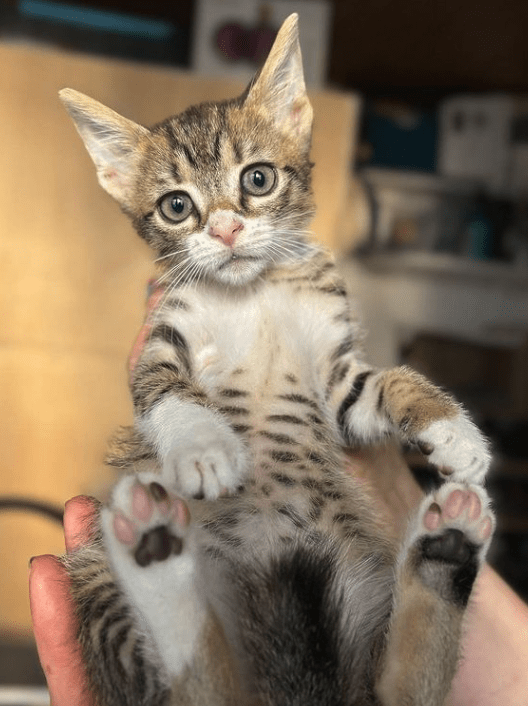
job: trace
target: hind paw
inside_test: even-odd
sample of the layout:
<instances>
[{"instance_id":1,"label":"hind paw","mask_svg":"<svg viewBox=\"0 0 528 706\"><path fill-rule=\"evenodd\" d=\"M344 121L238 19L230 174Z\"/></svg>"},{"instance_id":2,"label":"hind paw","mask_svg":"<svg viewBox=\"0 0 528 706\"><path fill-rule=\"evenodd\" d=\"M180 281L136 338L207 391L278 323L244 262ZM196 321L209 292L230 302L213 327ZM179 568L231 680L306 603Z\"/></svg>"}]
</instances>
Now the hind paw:
<instances>
[{"instance_id":1,"label":"hind paw","mask_svg":"<svg viewBox=\"0 0 528 706\"><path fill-rule=\"evenodd\" d=\"M128 476L120 480L114 491L111 507L104 510L103 517L106 537L114 549L114 554L124 552L128 553L138 567L146 567L155 562L164 562L172 556L178 556L183 552L185 539L190 522L190 514L186 503L180 498L166 490L157 477L152 474L143 474L139 476Z\"/></svg>"},{"instance_id":2,"label":"hind paw","mask_svg":"<svg viewBox=\"0 0 528 706\"><path fill-rule=\"evenodd\" d=\"M109 506L104 507L101 513L101 524L104 544L112 573L137 625L139 633L144 635L146 648L159 657L168 674L180 675L193 658L198 637L203 628L206 612L201 581L198 570L198 542L186 503L180 498L168 491L157 474L147 472L122 477L114 488Z\"/></svg>"},{"instance_id":3,"label":"hind paw","mask_svg":"<svg viewBox=\"0 0 528 706\"><path fill-rule=\"evenodd\" d=\"M447 529L458 530L478 546L486 545L491 538L494 526L493 515L489 509L489 502L486 492L479 486L466 486L454 483L447 483L431 497L427 499L423 513L422 523L425 530L435 534Z\"/></svg>"},{"instance_id":4,"label":"hind paw","mask_svg":"<svg viewBox=\"0 0 528 706\"><path fill-rule=\"evenodd\" d=\"M189 511L183 500L171 494L156 480L144 485L137 480L129 490L130 495L127 509L116 509L113 518L113 529L116 539L123 544L129 546L133 552L134 559L139 566L146 566L155 561L164 561L172 554L179 555L183 548L183 535L190 519Z\"/></svg>"},{"instance_id":5,"label":"hind paw","mask_svg":"<svg viewBox=\"0 0 528 706\"><path fill-rule=\"evenodd\" d=\"M425 586L433 590L445 600L463 608L468 602L478 571L484 560L494 530L494 518L489 506L489 499L483 488L477 485L469 486L456 483L447 483L436 492L425 498L417 518L411 552L413 568L417 571Z\"/></svg>"}]
</instances>

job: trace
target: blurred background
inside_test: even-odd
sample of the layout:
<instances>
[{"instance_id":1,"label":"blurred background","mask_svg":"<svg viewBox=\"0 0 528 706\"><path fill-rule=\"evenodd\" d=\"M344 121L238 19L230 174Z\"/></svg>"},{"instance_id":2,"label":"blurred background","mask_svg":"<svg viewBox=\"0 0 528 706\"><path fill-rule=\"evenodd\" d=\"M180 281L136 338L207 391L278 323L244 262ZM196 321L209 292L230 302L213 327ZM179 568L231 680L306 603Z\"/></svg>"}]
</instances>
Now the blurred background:
<instances>
[{"instance_id":1,"label":"blurred background","mask_svg":"<svg viewBox=\"0 0 528 706\"><path fill-rule=\"evenodd\" d=\"M388 0L354 3L347 0L183 0L52 0L2 0L0 11L0 318L0 684L44 684L32 643L27 594L27 560L33 554L62 551L62 534L57 512L67 498L82 492L103 496L113 476L103 463L106 442L115 427L131 420L125 361L143 317L146 282L153 273L148 253L110 198L97 185L92 164L56 96L64 85L79 89L138 122L150 125L198 101L236 96L266 55L284 17L298 11L306 75L315 111L314 147L317 238L333 248L368 328L367 348L372 363L383 366L408 363L458 395L492 439L496 457L489 483L500 519L490 563L528 600L528 149L528 4L523 0ZM431 471L411 448L406 454L420 481L427 484ZM35 512L17 508L20 499L40 502ZM4 690L0 703L23 703Z\"/></svg>"}]
</instances>

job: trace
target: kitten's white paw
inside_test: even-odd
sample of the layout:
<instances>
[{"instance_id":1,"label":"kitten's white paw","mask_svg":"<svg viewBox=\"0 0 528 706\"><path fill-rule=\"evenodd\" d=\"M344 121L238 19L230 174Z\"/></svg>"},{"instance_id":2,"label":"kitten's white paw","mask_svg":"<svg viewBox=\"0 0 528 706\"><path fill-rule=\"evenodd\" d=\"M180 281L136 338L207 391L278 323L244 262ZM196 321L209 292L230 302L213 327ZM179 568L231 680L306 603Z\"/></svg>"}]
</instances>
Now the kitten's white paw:
<instances>
[{"instance_id":1,"label":"kitten's white paw","mask_svg":"<svg viewBox=\"0 0 528 706\"><path fill-rule=\"evenodd\" d=\"M189 511L184 501L166 490L159 476L148 472L137 476L127 476L118 483L113 492L111 508L103 510L106 539L110 538L114 546L119 545L122 550L128 549L138 567L146 567L152 563L165 561L172 555L178 556L182 553L186 531L190 521Z\"/></svg>"},{"instance_id":2,"label":"kitten's white paw","mask_svg":"<svg viewBox=\"0 0 528 706\"><path fill-rule=\"evenodd\" d=\"M170 398L157 405L146 417L138 420L138 426L152 442L157 450L163 465L162 478L169 488L187 498L204 498L212 501L222 494L235 491L242 483L247 469L247 452L245 444L222 415L214 410L191 402Z\"/></svg>"},{"instance_id":3,"label":"kitten's white paw","mask_svg":"<svg viewBox=\"0 0 528 706\"><path fill-rule=\"evenodd\" d=\"M109 506L103 508L101 515L103 538L114 573L136 616L140 630L146 622L146 646L159 654L168 674L178 677L194 658L197 643L206 615L206 609L197 568L197 540L186 503L166 489L158 473L141 473L122 477L114 488Z\"/></svg>"},{"instance_id":4,"label":"kitten's white paw","mask_svg":"<svg viewBox=\"0 0 528 706\"><path fill-rule=\"evenodd\" d=\"M488 471L491 460L491 456L488 445L483 435L473 422L460 412L456 417L449 419L443 419L434 422L419 434L416 441L430 462L437 467L440 473L445 476L449 476L452 481L482 484Z\"/></svg>"},{"instance_id":5,"label":"kitten's white paw","mask_svg":"<svg viewBox=\"0 0 528 706\"><path fill-rule=\"evenodd\" d=\"M221 425L214 420L197 423L189 436L175 441L165 458L163 464L163 476L167 479L173 479L175 491L186 497L202 498L213 500L223 494L233 492L241 483L244 477L247 465L247 454L244 444L234 432L226 425Z\"/></svg>"}]
</instances>

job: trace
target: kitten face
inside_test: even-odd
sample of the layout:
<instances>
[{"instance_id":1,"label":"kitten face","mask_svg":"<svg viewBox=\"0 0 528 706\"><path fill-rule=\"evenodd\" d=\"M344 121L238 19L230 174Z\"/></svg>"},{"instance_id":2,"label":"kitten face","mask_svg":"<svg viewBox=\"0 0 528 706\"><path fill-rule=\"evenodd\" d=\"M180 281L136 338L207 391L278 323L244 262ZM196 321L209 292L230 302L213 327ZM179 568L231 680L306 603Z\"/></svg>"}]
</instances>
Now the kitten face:
<instances>
[{"instance_id":1,"label":"kitten face","mask_svg":"<svg viewBox=\"0 0 528 706\"><path fill-rule=\"evenodd\" d=\"M243 285L252 281L268 268L302 257L310 248L306 238L306 231L314 209L311 191L309 152L313 115L304 84L296 18L292 16L282 27L261 73L239 99L199 105L150 129L138 125L91 99L70 89L61 90L61 96L95 164L100 184L115 198L130 217L139 233L155 249L158 263L173 282L207 278L226 285Z\"/></svg>"},{"instance_id":2,"label":"kitten face","mask_svg":"<svg viewBox=\"0 0 528 706\"><path fill-rule=\"evenodd\" d=\"M211 278L225 284L247 284L271 265L284 263L300 257L307 249L306 230L313 213L309 160L297 150L294 141L274 130L272 124L243 105L231 102L211 105L190 110L155 127L145 142L135 191L133 218L136 229L155 250L165 271L172 270L171 278Z\"/></svg>"}]
</instances>

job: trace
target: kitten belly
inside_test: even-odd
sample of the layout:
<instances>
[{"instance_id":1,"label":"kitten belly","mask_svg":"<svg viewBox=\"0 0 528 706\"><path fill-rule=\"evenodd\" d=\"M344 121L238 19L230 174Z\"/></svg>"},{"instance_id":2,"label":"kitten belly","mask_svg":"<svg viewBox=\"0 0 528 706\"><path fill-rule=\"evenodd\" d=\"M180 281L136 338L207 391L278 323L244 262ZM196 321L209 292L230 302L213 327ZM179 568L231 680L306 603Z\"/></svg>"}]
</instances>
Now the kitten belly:
<instances>
[{"instance_id":1,"label":"kitten belly","mask_svg":"<svg viewBox=\"0 0 528 706\"><path fill-rule=\"evenodd\" d=\"M274 311L251 308L236 312L237 325L223 312L216 312L216 317L201 328L201 334L195 337L191 332L191 344L197 379L212 399L224 390L236 390L246 394L240 395L251 399L256 410L273 405L276 395L294 390L301 394L307 394L308 390L313 390L314 380L314 359L308 360L308 348L301 333L282 323Z\"/></svg>"},{"instance_id":2,"label":"kitten belly","mask_svg":"<svg viewBox=\"0 0 528 706\"><path fill-rule=\"evenodd\" d=\"M279 387L293 377L297 378L301 387L312 386L313 380L304 379L306 372L318 367L312 352L325 348L320 343L328 344L333 332L328 330L318 308L295 296L287 287L264 285L257 291L244 291L238 295L221 291L193 292L187 311L178 310L167 314L168 323L182 334L190 347L194 371L200 383L210 395L222 388L244 384L253 393L266 394L273 383Z\"/></svg>"},{"instance_id":3,"label":"kitten belly","mask_svg":"<svg viewBox=\"0 0 528 706\"><path fill-rule=\"evenodd\" d=\"M314 358L313 351L322 349L313 345L314 335L324 336L317 307L309 307L309 313L305 310L307 305L280 288L265 289L241 298L194 298L192 311L178 313L178 321L173 324L184 336L192 351L193 368L199 383L211 402L230 422L234 430L247 440L251 457L251 473L258 482L273 481L273 486L286 488L292 473L309 484L309 476L321 473L321 465L335 467L340 464L336 459L340 452L337 431L326 408L319 367L324 363Z\"/></svg>"}]
</instances>

